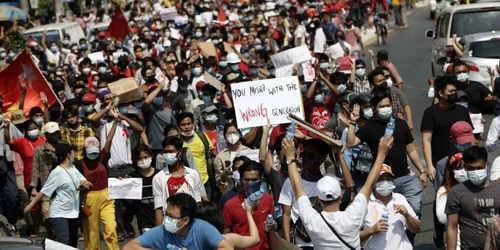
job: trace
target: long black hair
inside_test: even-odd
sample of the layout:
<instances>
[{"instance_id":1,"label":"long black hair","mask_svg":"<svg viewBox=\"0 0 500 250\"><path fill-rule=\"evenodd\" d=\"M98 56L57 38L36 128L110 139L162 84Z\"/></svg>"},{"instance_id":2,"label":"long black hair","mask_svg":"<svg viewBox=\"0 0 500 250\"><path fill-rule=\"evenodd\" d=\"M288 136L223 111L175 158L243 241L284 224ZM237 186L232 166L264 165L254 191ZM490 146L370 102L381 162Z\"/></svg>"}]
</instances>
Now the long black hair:
<instances>
[{"instance_id":1,"label":"long black hair","mask_svg":"<svg viewBox=\"0 0 500 250\"><path fill-rule=\"evenodd\" d=\"M202 203L198 205L196 212L196 217L197 219L201 219L211 224L212 225L222 234L224 229L224 222L219 210L219 209L216 203L212 201L203 201Z\"/></svg>"}]
</instances>

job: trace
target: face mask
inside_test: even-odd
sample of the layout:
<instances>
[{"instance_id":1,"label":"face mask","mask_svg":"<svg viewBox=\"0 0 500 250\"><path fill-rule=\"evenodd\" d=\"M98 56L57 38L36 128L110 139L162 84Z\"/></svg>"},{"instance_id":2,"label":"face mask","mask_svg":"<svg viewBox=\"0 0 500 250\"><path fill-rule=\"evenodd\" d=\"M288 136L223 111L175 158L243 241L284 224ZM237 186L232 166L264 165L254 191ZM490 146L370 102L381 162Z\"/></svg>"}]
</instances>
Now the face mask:
<instances>
[{"instance_id":1,"label":"face mask","mask_svg":"<svg viewBox=\"0 0 500 250\"><path fill-rule=\"evenodd\" d=\"M233 171L232 178L234 181L235 186L238 185L239 185L240 181L240 175L238 171Z\"/></svg>"},{"instance_id":2,"label":"face mask","mask_svg":"<svg viewBox=\"0 0 500 250\"><path fill-rule=\"evenodd\" d=\"M261 50L262 49L262 45L255 45L254 47L256 51Z\"/></svg>"},{"instance_id":3,"label":"face mask","mask_svg":"<svg viewBox=\"0 0 500 250\"><path fill-rule=\"evenodd\" d=\"M39 126L42 125L43 121L44 121L42 117L38 117L33 119L35 123Z\"/></svg>"},{"instance_id":4,"label":"face mask","mask_svg":"<svg viewBox=\"0 0 500 250\"><path fill-rule=\"evenodd\" d=\"M321 162L317 162L319 161L315 159L313 160L307 159L303 159L303 170L301 176L304 180L311 182L318 182L323 176L319 170L319 166L321 165Z\"/></svg>"},{"instance_id":5,"label":"face mask","mask_svg":"<svg viewBox=\"0 0 500 250\"><path fill-rule=\"evenodd\" d=\"M259 190L260 190L261 183L260 179L259 181L243 182L242 182L244 187L245 193L248 196L253 193Z\"/></svg>"},{"instance_id":6,"label":"face mask","mask_svg":"<svg viewBox=\"0 0 500 250\"><path fill-rule=\"evenodd\" d=\"M166 33L165 31L165 37L168 38L170 37L171 33L167 31Z\"/></svg>"},{"instance_id":7,"label":"face mask","mask_svg":"<svg viewBox=\"0 0 500 250\"><path fill-rule=\"evenodd\" d=\"M392 115L392 107L386 107L378 109L378 116L381 120L385 121L389 120Z\"/></svg>"},{"instance_id":8,"label":"face mask","mask_svg":"<svg viewBox=\"0 0 500 250\"><path fill-rule=\"evenodd\" d=\"M194 136L194 130L189 131L191 132L186 132L182 131L181 134L182 136L186 137L190 137Z\"/></svg>"},{"instance_id":9,"label":"face mask","mask_svg":"<svg viewBox=\"0 0 500 250\"><path fill-rule=\"evenodd\" d=\"M301 91L302 93L306 93L308 88L307 89L307 85L306 84L302 84L300 85Z\"/></svg>"},{"instance_id":10,"label":"face mask","mask_svg":"<svg viewBox=\"0 0 500 250\"><path fill-rule=\"evenodd\" d=\"M240 135L238 134L231 133L231 134L226 135L226 140L229 144L234 145L238 143L240 139Z\"/></svg>"},{"instance_id":11,"label":"face mask","mask_svg":"<svg viewBox=\"0 0 500 250\"><path fill-rule=\"evenodd\" d=\"M467 73L459 73L461 74L457 75L457 81L459 81L461 83L465 83L467 82L469 78L469 74Z\"/></svg>"},{"instance_id":12,"label":"face mask","mask_svg":"<svg viewBox=\"0 0 500 250\"><path fill-rule=\"evenodd\" d=\"M142 161L138 161L137 163L137 166L142 169L146 169L147 168L151 165L152 161L152 158L148 158Z\"/></svg>"},{"instance_id":13,"label":"face mask","mask_svg":"<svg viewBox=\"0 0 500 250\"><path fill-rule=\"evenodd\" d=\"M48 66L47 69L48 71L53 72L57 69L53 66Z\"/></svg>"},{"instance_id":14,"label":"face mask","mask_svg":"<svg viewBox=\"0 0 500 250\"><path fill-rule=\"evenodd\" d=\"M251 68L250 71L251 74L254 75L258 75L259 73L259 69L257 68Z\"/></svg>"},{"instance_id":15,"label":"face mask","mask_svg":"<svg viewBox=\"0 0 500 250\"><path fill-rule=\"evenodd\" d=\"M80 50L85 51L88 49L88 45L86 44L82 44L84 45L80 45Z\"/></svg>"},{"instance_id":16,"label":"face mask","mask_svg":"<svg viewBox=\"0 0 500 250\"><path fill-rule=\"evenodd\" d=\"M360 68L356 69L355 73L357 77L361 78L365 76L366 70L365 68Z\"/></svg>"},{"instance_id":17,"label":"face mask","mask_svg":"<svg viewBox=\"0 0 500 250\"><path fill-rule=\"evenodd\" d=\"M196 76L200 76L202 72L202 69L200 67L196 67L192 69L192 74Z\"/></svg>"},{"instance_id":18,"label":"face mask","mask_svg":"<svg viewBox=\"0 0 500 250\"><path fill-rule=\"evenodd\" d=\"M320 69L324 70L328 69L329 65L329 63L327 62L322 62L324 63L320 63Z\"/></svg>"},{"instance_id":19,"label":"face mask","mask_svg":"<svg viewBox=\"0 0 500 250\"><path fill-rule=\"evenodd\" d=\"M344 93L347 87L345 86L347 85L341 84L337 86L337 90L338 90L340 94Z\"/></svg>"},{"instance_id":20,"label":"face mask","mask_svg":"<svg viewBox=\"0 0 500 250\"><path fill-rule=\"evenodd\" d=\"M457 170L454 170L454 177L457 181L461 183L465 182L469 180L467 173L465 170L466 169L461 169Z\"/></svg>"},{"instance_id":21,"label":"face mask","mask_svg":"<svg viewBox=\"0 0 500 250\"><path fill-rule=\"evenodd\" d=\"M487 177L487 170L485 169L481 169L479 170L467 171L468 179L471 182L475 185L478 186L482 184L483 184Z\"/></svg>"},{"instance_id":22,"label":"face mask","mask_svg":"<svg viewBox=\"0 0 500 250\"><path fill-rule=\"evenodd\" d=\"M84 104L83 109L86 113L90 113L94 110L93 109L92 105L85 105Z\"/></svg>"},{"instance_id":23,"label":"face mask","mask_svg":"<svg viewBox=\"0 0 500 250\"><path fill-rule=\"evenodd\" d=\"M239 68L239 64L233 64L232 66L231 64L231 69L234 73L235 72L239 71L240 67Z\"/></svg>"},{"instance_id":24,"label":"face mask","mask_svg":"<svg viewBox=\"0 0 500 250\"><path fill-rule=\"evenodd\" d=\"M154 97L153 104L157 106L161 106L163 102L163 97L156 97L155 99Z\"/></svg>"},{"instance_id":25,"label":"face mask","mask_svg":"<svg viewBox=\"0 0 500 250\"><path fill-rule=\"evenodd\" d=\"M174 234L180 229L184 226L178 228L177 225L177 224L179 220L171 218L170 216L166 215L164 219L163 224L166 230L171 233Z\"/></svg>"},{"instance_id":26,"label":"face mask","mask_svg":"<svg viewBox=\"0 0 500 250\"><path fill-rule=\"evenodd\" d=\"M40 131L37 129L33 129L35 130L27 131L27 133L28 137L32 139L36 139L39 135Z\"/></svg>"},{"instance_id":27,"label":"face mask","mask_svg":"<svg viewBox=\"0 0 500 250\"><path fill-rule=\"evenodd\" d=\"M220 60L219 65L221 68L226 68L228 64L226 61L221 61Z\"/></svg>"},{"instance_id":28,"label":"face mask","mask_svg":"<svg viewBox=\"0 0 500 250\"><path fill-rule=\"evenodd\" d=\"M8 55L4 52L0 53L0 58L4 58Z\"/></svg>"},{"instance_id":29,"label":"face mask","mask_svg":"<svg viewBox=\"0 0 500 250\"><path fill-rule=\"evenodd\" d=\"M51 46L51 48L50 48L53 53L55 53L59 51L59 48L56 46Z\"/></svg>"},{"instance_id":30,"label":"face mask","mask_svg":"<svg viewBox=\"0 0 500 250\"><path fill-rule=\"evenodd\" d=\"M385 81L381 83L377 86L375 88L381 91L387 91L388 87L388 85L387 81Z\"/></svg>"},{"instance_id":31,"label":"face mask","mask_svg":"<svg viewBox=\"0 0 500 250\"><path fill-rule=\"evenodd\" d=\"M203 96L202 99L204 103L208 103L212 102L213 98L210 96Z\"/></svg>"},{"instance_id":32,"label":"face mask","mask_svg":"<svg viewBox=\"0 0 500 250\"><path fill-rule=\"evenodd\" d=\"M83 73L88 75L91 71L91 69L87 67L85 69L84 67L82 71Z\"/></svg>"},{"instance_id":33,"label":"face mask","mask_svg":"<svg viewBox=\"0 0 500 250\"><path fill-rule=\"evenodd\" d=\"M196 31L195 36L198 38L202 37L203 33L201 32L197 32Z\"/></svg>"},{"instance_id":34,"label":"face mask","mask_svg":"<svg viewBox=\"0 0 500 250\"><path fill-rule=\"evenodd\" d=\"M123 107L119 107L119 112L123 114L127 114L128 112L128 107L126 106L121 106Z\"/></svg>"},{"instance_id":35,"label":"face mask","mask_svg":"<svg viewBox=\"0 0 500 250\"><path fill-rule=\"evenodd\" d=\"M98 71L100 74L104 74L106 71L106 67L99 67Z\"/></svg>"},{"instance_id":36,"label":"face mask","mask_svg":"<svg viewBox=\"0 0 500 250\"><path fill-rule=\"evenodd\" d=\"M456 102L457 105L460 105L466 108L468 108L468 102Z\"/></svg>"},{"instance_id":37,"label":"face mask","mask_svg":"<svg viewBox=\"0 0 500 250\"><path fill-rule=\"evenodd\" d=\"M109 89L107 88L99 88L98 91L100 93L104 91L107 91Z\"/></svg>"},{"instance_id":38,"label":"face mask","mask_svg":"<svg viewBox=\"0 0 500 250\"><path fill-rule=\"evenodd\" d=\"M212 75L213 75L213 74L215 70L214 68L210 68L206 69L206 72Z\"/></svg>"},{"instance_id":39,"label":"face mask","mask_svg":"<svg viewBox=\"0 0 500 250\"><path fill-rule=\"evenodd\" d=\"M324 94L319 94L315 96L315 103L319 104L324 102L325 98Z\"/></svg>"},{"instance_id":40,"label":"face mask","mask_svg":"<svg viewBox=\"0 0 500 250\"><path fill-rule=\"evenodd\" d=\"M91 160L94 160L98 158L99 154L100 153L90 153L86 154L87 158Z\"/></svg>"},{"instance_id":41,"label":"face mask","mask_svg":"<svg viewBox=\"0 0 500 250\"><path fill-rule=\"evenodd\" d=\"M249 52L245 52L241 54L244 56L242 57L249 58L250 56Z\"/></svg>"},{"instance_id":42,"label":"face mask","mask_svg":"<svg viewBox=\"0 0 500 250\"><path fill-rule=\"evenodd\" d=\"M459 152L463 152L467 149L472 146L472 142L468 142L470 143L462 144L458 144L455 146L457 150L461 151Z\"/></svg>"},{"instance_id":43,"label":"face mask","mask_svg":"<svg viewBox=\"0 0 500 250\"><path fill-rule=\"evenodd\" d=\"M387 86L390 87L394 84L393 83L392 78L389 77L386 81L387 82Z\"/></svg>"},{"instance_id":44,"label":"face mask","mask_svg":"<svg viewBox=\"0 0 500 250\"><path fill-rule=\"evenodd\" d=\"M70 41L68 40L64 40L63 39L62 44L67 46L68 44L69 46Z\"/></svg>"},{"instance_id":45,"label":"face mask","mask_svg":"<svg viewBox=\"0 0 500 250\"><path fill-rule=\"evenodd\" d=\"M207 116L206 120L208 123L215 124L218 120L218 118L216 114L212 114L208 116Z\"/></svg>"},{"instance_id":46,"label":"face mask","mask_svg":"<svg viewBox=\"0 0 500 250\"><path fill-rule=\"evenodd\" d=\"M380 181L382 182L377 182L375 185L375 191L379 194L383 196L387 196L390 194L391 194L395 187L394 183L391 181Z\"/></svg>"},{"instance_id":47,"label":"face mask","mask_svg":"<svg viewBox=\"0 0 500 250\"><path fill-rule=\"evenodd\" d=\"M363 116L366 120L370 120L373 116L373 112L372 108L367 108L362 110L363 114Z\"/></svg>"},{"instance_id":48,"label":"face mask","mask_svg":"<svg viewBox=\"0 0 500 250\"><path fill-rule=\"evenodd\" d=\"M177 162L178 158L177 157L177 153L163 153L163 155L165 162L169 165L173 165Z\"/></svg>"},{"instance_id":49,"label":"face mask","mask_svg":"<svg viewBox=\"0 0 500 250\"><path fill-rule=\"evenodd\" d=\"M448 95L447 94L447 98L446 101L450 104L455 104L457 98L457 94L455 91L455 93Z\"/></svg>"},{"instance_id":50,"label":"face mask","mask_svg":"<svg viewBox=\"0 0 500 250\"><path fill-rule=\"evenodd\" d=\"M15 53L10 53L7 55L11 58L13 58L15 55Z\"/></svg>"}]
</instances>

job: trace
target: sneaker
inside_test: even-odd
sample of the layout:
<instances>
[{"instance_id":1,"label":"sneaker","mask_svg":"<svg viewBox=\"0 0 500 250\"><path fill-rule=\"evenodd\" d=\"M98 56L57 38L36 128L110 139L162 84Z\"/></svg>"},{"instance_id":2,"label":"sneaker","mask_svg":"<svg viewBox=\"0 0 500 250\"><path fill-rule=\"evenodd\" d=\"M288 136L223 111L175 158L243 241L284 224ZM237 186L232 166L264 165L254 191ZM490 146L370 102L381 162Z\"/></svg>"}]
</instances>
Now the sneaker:
<instances>
[{"instance_id":1,"label":"sneaker","mask_svg":"<svg viewBox=\"0 0 500 250\"><path fill-rule=\"evenodd\" d=\"M443 234L439 235L438 236L434 230L433 237L434 245L438 248L443 248L444 246L444 239Z\"/></svg>"}]
</instances>

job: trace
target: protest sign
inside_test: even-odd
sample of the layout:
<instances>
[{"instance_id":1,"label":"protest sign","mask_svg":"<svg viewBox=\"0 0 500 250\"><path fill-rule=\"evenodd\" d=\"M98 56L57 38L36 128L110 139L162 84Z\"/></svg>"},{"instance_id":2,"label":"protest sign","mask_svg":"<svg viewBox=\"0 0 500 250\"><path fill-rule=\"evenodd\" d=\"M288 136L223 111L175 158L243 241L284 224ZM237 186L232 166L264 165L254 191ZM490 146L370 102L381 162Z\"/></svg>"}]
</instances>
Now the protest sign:
<instances>
[{"instance_id":1,"label":"protest sign","mask_svg":"<svg viewBox=\"0 0 500 250\"><path fill-rule=\"evenodd\" d=\"M119 57L124 55L128 57L128 53L124 51L119 51L121 52L115 52L112 54L113 58L113 62L116 63L118 62Z\"/></svg>"},{"instance_id":2,"label":"protest sign","mask_svg":"<svg viewBox=\"0 0 500 250\"><path fill-rule=\"evenodd\" d=\"M181 35L179 31L173 28L170 28L171 33L170 37L171 35L171 38L179 40L181 37Z\"/></svg>"},{"instance_id":3,"label":"protest sign","mask_svg":"<svg viewBox=\"0 0 500 250\"><path fill-rule=\"evenodd\" d=\"M161 9L159 13L160 15L161 20L164 21L174 20L177 15L178 17L178 14L176 8L177 7L169 7L171 8L167 8Z\"/></svg>"},{"instance_id":4,"label":"protest sign","mask_svg":"<svg viewBox=\"0 0 500 250\"><path fill-rule=\"evenodd\" d=\"M311 82L314 80L315 76L315 71L311 63L309 62L306 62L302 63L302 72L304 76L304 81L307 82Z\"/></svg>"},{"instance_id":5,"label":"protest sign","mask_svg":"<svg viewBox=\"0 0 500 250\"><path fill-rule=\"evenodd\" d=\"M484 131L484 125L482 122L482 115L481 113L477 114L472 114L471 112L470 116L474 130L473 129L473 134L477 134L485 132Z\"/></svg>"},{"instance_id":6,"label":"protest sign","mask_svg":"<svg viewBox=\"0 0 500 250\"><path fill-rule=\"evenodd\" d=\"M142 178L126 178L120 180L116 178L108 178L108 199L121 199L142 200Z\"/></svg>"},{"instance_id":7,"label":"protest sign","mask_svg":"<svg viewBox=\"0 0 500 250\"><path fill-rule=\"evenodd\" d=\"M206 71L204 74L204 80L212 86L216 88L218 91L222 90L223 83L222 83L214 77L208 73Z\"/></svg>"},{"instance_id":8,"label":"protest sign","mask_svg":"<svg viewBox=\"0 0 500 250\"><path fill-rule=\"evenodd\" d=\"M232 84L231 88L234 104L238 128L244 128L262 126L267 124L269 118L271 125L289 123L287 116L292 113L300 117L304 117L304 108L302 104L302 99L298 79L295 75L292 77L288 77L256 81L245 82Z\"/></svg>"},{"instance_id":9,"label":"protest sign","mask_svg":"<svg viewBox=\"0 0 500 250\"><path fill-rule=\"evenodd\" d=\"M223 42L224 46L224 50L228 53L235 53L235 52L229 43L225 42Z\"/></svg>"},{"instance_id":10,"label":"protest sign","mask_svg":"<svg viewBox=\"0 0 500 250\"><path fill-rule=\"evenodd\" d=\"M245 156L249 158L249 159L257 162L261 161L259 159L259 149L253 149L255 150L249 149L248 150L244 150L237 152L231 152L231 162L235 161L234 160L234 158L241 156Z\"/></svg>"},{"instance_id":11,"label":"protest sign","mask_svg":"<svg viewBox=\"0 0 500 250\"><path fill-rule=\"evenodd\" d=\"M198 44L202 51L203 51L209 56L217 57L217 55L215 47L213 43L211 42L202 42Z\"/></svg>"},{"instance_id":12,"label":"protest sign","mask_svg":"<svg viewBox=\"0 0 500 250\"><path fill-rule=\"evenodd\" d=\"M280 68L276 68L275 70L275 74L276 78L279 78L293 76L293 70L294 66L293 64L291 65L284 66Z\"/></svg>"},{"instance_id":13,"label":"protest sign","mask_svg":"<svg viewBox=\"0 0 500 250\"><path fill-rule=\"evenodd\" d=\"M47 238L46 238L44 242L45 244L44 249L47 250L77 250L77 248L74 248L70 246L54 241Z\"/></svg>"},{"instance_id":14,"label":"protest sign","mask_svg":"<svg viewBox=\"0 0 500 250\"><path fill-rule=\"evenodd\" d=\"M273 65L276 69L286 66L304 62L313 59L311 55L311 54L306 46L302 46L284 51L271 56L271 58Z\"/></svg>"},{"instance_id":15,"label":"protest sign","mask_svg":"<svg viewBox=\"0 0 500 250\"><path fill-rule=\"evenodd\" d=\"M323 132L317 129L312 125L301 118L292 114L291 114L286 118L290 121L296 122L299 126L307 130L311 133L316 135L320 137L328 143L332 144L330 145L338 146L338 147L342 146L342 142L327 135Z\"/></svg>"},{"instance_id":16,"label":"protest sign","mask_svg":"<svg viewBox=\"0 0 500 250\"><path fill-rule=\"evenodd\" d=\"M207 11L209 12L204 12L200 14L201 21L207 24L211 24L213 20L213 12Z\"/></svg>"},{"instance_id":17,"label":"protest sign","mask_svg":"<svg viewBox=\"0 0 500 250\"><path fill-rule=\"evenodd\" d=\"M88 58L91 60L92 64L95 64L101 62L105 62L104 55L102 51L98 51L100 52L96 52L88 54Z\"/></svg>"},{"instance_id":18,"label":"protest sign","mask_svg":"<svg viewBox=\"0 0 500 250\"><path fill-rule=\"evenodd\" d=\"M111 92L112 93L120 98L120 103L125 103L136 100L142 98L142 93L139 89L133 77L128 77L130 78L123 78L117 81L108 84L108 87Z\"/></svg>"}]
</instances>

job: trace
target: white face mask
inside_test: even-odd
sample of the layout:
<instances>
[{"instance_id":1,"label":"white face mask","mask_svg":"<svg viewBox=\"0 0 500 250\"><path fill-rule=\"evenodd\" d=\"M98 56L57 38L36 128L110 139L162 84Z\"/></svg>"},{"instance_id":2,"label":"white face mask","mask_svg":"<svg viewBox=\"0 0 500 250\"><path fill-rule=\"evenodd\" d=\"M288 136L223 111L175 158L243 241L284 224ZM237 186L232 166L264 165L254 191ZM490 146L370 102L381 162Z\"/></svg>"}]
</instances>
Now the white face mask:
<instances>
[{"instance_id":1,"label":"white face mask","mask_svg":"<svg viewBox=\"0 0 500 250\"><path fill-rule=\"evenodd\" d=\"M470 182L471 182L475 185L478 186L482 184L483 184L487 177L487 170L485 169L478 169L480 170L467 171L468 178Z\"/></svg>"},{"instance_id":2,"label":"white face mask","mask_svg":"<svg viewBox=\"0 0 500 250\"><path fill-rule=\"evenodd\" d=\"M375 191L381 195L383 196L387 196L390 194L391 194L395 187L394 183L391 181L380 181L382 182L377 182L375 185Z\"/></svg>"},{"instance_id":3,"label":"white face mask","mask_svg":"<svg viewBox=\"0 0 500 250\"><path fill-rule=\"evenodd\" d=\"M392 78L389 77L386 81L387 82L387 86L390 87L394 84L393 83Z\"/></svg>"},{"instance_id":4,"label":"white face mask","mask_svg":"<svg viewBox=\"0 0 500 250\"><path fill-rule=\"evenodd\" d=\"M235 186L238 185L239 185L241 179L240 177L240 173L237 171L233 171L232 178L234 181Z\"/></svg>"},{"instance_id":5,"label":"white face mask","mask_svg":"<svg viewBox=\"0 0 500 250\"><path fill-rule=\"evenodd\" d=\"M459 82L463 83L467 82L467 81L469 78L469 74L467 73L459 73L461 74L457 75L457 77L456 77Z\"/></svg>"},{"instance_id":6,"label":"white face mask","mask_svg":"<svg viewBox=\"0 0 500 250\"><path fill-rule=\"evenodd\" d=\"M142 169L146 169L146 168L150 167L150 166L152 162L152 158L147 158L147 159L140 161L137 162L137 166Z\"/></svg>"},{"instance_id":7,"label":"white face mask","mask_svg":"<svg viewBox=\"0 0 500 250\"><path fill-rule=\"evenodd\" d=\"M382 120L386 121L389 120L392 115L392 107L382 107L384 108L379 108L377 114L378 112L378 117Z\"/></svg>"},{"instance_id":8,"label":"white face mask","mask_svg":"<svg viewBox=\"0 0 500 250\"><path fill-rule=\"evenodd\" d=\"M458 170L454 170L454 177L458 182L462 183L467 181L468 180L469 180L467 172L466 173L465 169L460 169Z\"/></svg>"},{"instance_id":9,"label":"white face mask","mask_svg":"<svg viewBox=\"0 0 500 250\"><path fill-rule=\"evenodd\" d=\"M165 162L169 165L174 165L178 160L177 153L163 153L163 155Z\"/></svg>"},{"instance_id":10,"label":"white face mask","mask_svg":"<svg viewBox=\"0 0 500 250\"><path fill-rule=\"evenodd\" d=\"M27 132L28 137L30 137L32 139L36 139L39 135L40 131L37 129L33 129L35 130L31 130Z\"/></svg>"},{"instance_id":11,"label":"white face mask","mask_svg":"<svg viewBox=\"0 0 500 250\"><path fill-rule=\"evenodd\" d=\"M227 135L226 136L226 140L229 144L233 145L237 143L240 139L240 135L238 134L232 133Z\"/></svg>"},{"instance_id":12,"label":"white face mask","mask_svg":"<svg viewBox=\"0 0 500 250\"><path fill-rule=\"evenodd\" d=\"M177 227L178 219L174 219L167 215L165 215L164 218L163 224L166 230L169 232L174 234L179 230L186 225L186 224L180 227Z\"/></svg>"}]
</instances>

